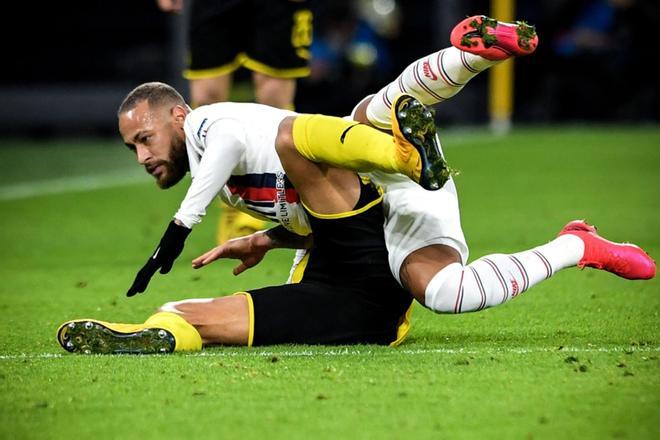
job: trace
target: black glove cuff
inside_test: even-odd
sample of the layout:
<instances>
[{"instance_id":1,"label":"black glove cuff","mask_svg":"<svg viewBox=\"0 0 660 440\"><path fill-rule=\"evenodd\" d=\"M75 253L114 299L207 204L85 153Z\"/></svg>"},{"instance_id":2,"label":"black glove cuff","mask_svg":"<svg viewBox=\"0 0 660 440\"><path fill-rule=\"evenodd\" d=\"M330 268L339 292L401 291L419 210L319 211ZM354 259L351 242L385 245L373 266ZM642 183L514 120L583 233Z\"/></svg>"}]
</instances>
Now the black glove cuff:
<instances>
[{"instance_id":1,"label":"black glove cuff","mask_svg":"<svg viewBox=\"0 0 660 440\"><path fill-rule=\"evenodd\" d=\"M185 240L192 230L182 225L178 225L173 219L169 224L164 234L163 238L171 238L177 241L181 241Z\"/></svg>"}]
</instances>

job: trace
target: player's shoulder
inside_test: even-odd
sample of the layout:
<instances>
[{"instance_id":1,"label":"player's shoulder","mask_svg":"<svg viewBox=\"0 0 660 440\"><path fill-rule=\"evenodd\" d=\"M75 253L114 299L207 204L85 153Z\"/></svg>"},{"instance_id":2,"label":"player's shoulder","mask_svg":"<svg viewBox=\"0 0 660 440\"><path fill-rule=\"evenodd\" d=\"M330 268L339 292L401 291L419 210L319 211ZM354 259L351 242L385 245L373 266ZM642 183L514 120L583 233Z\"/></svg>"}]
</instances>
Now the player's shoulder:
<instances>
[{"instance_id":1,"label":"player's shoulder","mask_svg":"<svg viewBox=\"0 0 660 440\"><path fill-rule=\"evenodd\" d=\"M206 133L210 127L220 121L227 121L234 125L240 122L240 118L236 118L235 103L227 102L199 106L193 110L187 115L184 128L188 135L193 137L198 140L204 138Z\"/></svg>"},{"instance_id":2,"label":"player's shoulder","mask_svg":"<svg viewBox=\"0 0 660 440\"><path fill-rule=\"evenodd\" d=\"M187 117L185 130L189 135L199 140L211 126L220 126L225 127L230 131L246 133L261 129L269 131L271 126L290 114L294 114L293 112L255 103L227 102L221 102L198 107L190 112Z\"/></svg>"},{"instance_id":3,"label":"player's shoulder","mask_svg":"<svg viewBox=\"0 0 660 440\"><path fill-rule=\"evenodd\" d=\"M220 120L248 121L253 117L263 111L262 105L251 103L229 102L219 102L198 107L191 112L189 116L194 124L200 123L205 119L209 122L214 122Z\"/></svg>"}]
</instances>

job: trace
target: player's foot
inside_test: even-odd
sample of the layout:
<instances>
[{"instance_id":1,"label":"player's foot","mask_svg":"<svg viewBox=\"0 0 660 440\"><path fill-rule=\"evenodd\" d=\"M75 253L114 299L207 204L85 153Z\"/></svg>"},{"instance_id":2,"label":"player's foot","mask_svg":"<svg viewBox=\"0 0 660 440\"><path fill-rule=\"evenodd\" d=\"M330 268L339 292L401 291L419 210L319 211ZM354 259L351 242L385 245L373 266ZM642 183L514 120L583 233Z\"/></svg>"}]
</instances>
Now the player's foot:
<instances>
[{"instance_id":1,"label":"player's foot","mask_svg":"<svg viewBox=\"0 0 660 440\"><path fill-rule=\"evenodd\" d=\"M489 60L497 61L506 59L513 56L519 56L531 54L536 48L538 44L538 38L534 26L528 24L523 21L517 21L513 23L501 22L483 15L466 18L455 26L450 35L451 44L458 49L478 55Z\"/></svg>"},{"instance_id":2,"label":"player's foot","mask_svg":"<svg viewBox=\"0 0 660 440\"><path fill-rule=\"evenodd\" d=\"M424 188L428 190L437 190L443 187L450 176L450 171L441 153L436 136L436 130L433 112L416 99L410 95L402 94L397 97L392 107L392 130L395 142L398 146L399 159L404 163L409 162L413 164L414 170L412 178Z\"/></svg>"},{"instance_id":3,"label":"player's foot","mask_svg":"<svg viewBox=\"0 0 660 440\"><path fill-rule=\"evenodd\" d=\"M176 342L172 333L166 329L139 325L118 324L89 319L85 320L76 320L65 323L58 329L57 336L60 345L68 352L88 354L146 354L169 353L174 351Z\"/></svg>"},{"instance_id":4,"label":"player's foot","mask_svg":"<svg viewBox=\"0 0 660 440\"><path fill-rule=\"evenodd\" d=\"M625 243L616 243L607 240L598 235L595 227L581 220L575 220L568 223L558 235L572 234L582 239L585 248L583 257L578 264L579 268L590 267L605 270L627 279L650 279L654 277L656 272L656 265L654 261L646 252L636 245Z\"/></svg>"}]
</instances>

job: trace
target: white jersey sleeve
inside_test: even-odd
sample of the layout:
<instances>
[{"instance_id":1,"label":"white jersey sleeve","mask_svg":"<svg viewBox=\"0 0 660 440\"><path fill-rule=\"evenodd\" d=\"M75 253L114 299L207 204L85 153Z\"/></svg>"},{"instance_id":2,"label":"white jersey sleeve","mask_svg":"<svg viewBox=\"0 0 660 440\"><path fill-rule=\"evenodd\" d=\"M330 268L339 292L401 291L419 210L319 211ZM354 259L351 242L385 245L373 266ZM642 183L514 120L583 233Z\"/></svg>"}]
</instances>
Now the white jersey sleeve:
<instances>
[{"instance_id":1,"label":"white jersey sleeve","mask_svg":"<svg viewBox=\"0 0 660 440\"><path fill-rule=\"evenodd\" d=\"M191 185L175 216L177 220L181 221L186 227L191 228L200 222L212 200L218 195L245 154L246 148L245 132L240 124L230 119L222 119L211 123L206 129L201 140L203 153L194 173Z\"/></svg>"}]
</instances>

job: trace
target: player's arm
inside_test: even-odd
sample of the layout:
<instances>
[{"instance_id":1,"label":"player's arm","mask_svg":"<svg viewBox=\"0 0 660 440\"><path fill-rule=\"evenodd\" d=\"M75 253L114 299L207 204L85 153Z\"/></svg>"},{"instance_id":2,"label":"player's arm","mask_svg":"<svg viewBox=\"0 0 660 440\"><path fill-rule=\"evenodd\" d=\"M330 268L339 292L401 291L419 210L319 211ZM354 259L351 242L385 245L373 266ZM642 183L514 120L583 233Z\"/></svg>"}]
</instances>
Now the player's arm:
<instances>
[{"instance_id":1,"label":"player's arm","mask_svg":"<svg viewBox=\"0 0 660 440\"><path fill-rule=\"evenodd\" d=\"M221 121L210 126L205 139L206 147L193 181L179 209L168 226L156 249L151 256L137 274L132 285L126 293L130 297L145 291L153 275L159 270L161 274L167 274L183 249L185 241L194 226L202 220L208 206L224 186L245 151L245 144L236 134L236 128L231 123L225 124Z\"/></svg>"},{"instance_id":2,"label":"player's arm","mask_svg":"<svg viewBox=\"0 0 660 440\"><path fill-rule=\"evenodd\" d=\"M241 263L233 269L233 274L237 275L261 262L265 255L268 251L276 248L309 249L313 243L312 235L302 236L293 233L280 226L264 231L260 231L250 235L234 239L220 245L214 248L192 261L193 268L197 269L209 264L221 258L240 259Z\"/></svg>"}]
</instances>

